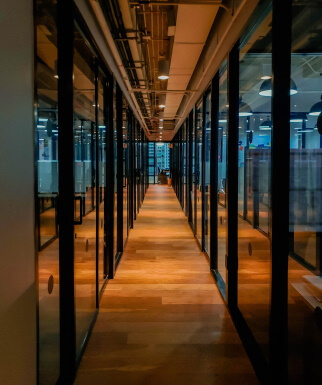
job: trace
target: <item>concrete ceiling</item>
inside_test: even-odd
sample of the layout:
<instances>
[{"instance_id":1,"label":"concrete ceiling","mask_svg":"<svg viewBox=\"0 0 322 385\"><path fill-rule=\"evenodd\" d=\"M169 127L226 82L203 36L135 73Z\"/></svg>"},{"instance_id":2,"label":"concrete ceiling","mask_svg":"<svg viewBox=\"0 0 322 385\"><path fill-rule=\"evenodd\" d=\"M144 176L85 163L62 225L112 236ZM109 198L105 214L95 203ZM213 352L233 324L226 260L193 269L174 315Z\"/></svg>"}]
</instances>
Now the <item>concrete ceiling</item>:
<instances>
[{"instance_id":1,"label":"concrete ceiling","mask_svg":"<svg viewBox=\"0 0 322 385\"><path fill-rule=\"evenodd\" d=\"M170 65L170 75L166 89L173 91L178 91L178 93L169 93L166 99L165 118L173 119L177 118L177 112L185 93L181 92L186 90L199 58L208 36L211 27L213 23L219 8L217 5L205 5L201 6L195 5L179 5L178 8L175 33Z\"/></svg>"}]
</instances>

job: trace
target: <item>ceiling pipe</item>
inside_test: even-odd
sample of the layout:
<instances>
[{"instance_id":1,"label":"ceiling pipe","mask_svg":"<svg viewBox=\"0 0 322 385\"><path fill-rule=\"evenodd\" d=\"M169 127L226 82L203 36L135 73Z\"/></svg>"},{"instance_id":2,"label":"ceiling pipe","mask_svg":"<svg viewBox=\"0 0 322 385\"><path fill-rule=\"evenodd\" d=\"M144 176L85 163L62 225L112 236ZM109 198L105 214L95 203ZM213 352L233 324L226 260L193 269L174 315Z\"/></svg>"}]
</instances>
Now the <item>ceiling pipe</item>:
<instances>
[{"instance_id":1,"label":"ceiling pipe","mask_svg":"<svg viewBox=\"0 0 322 385\"><path fill-rule=\"evenodd\" d=\"M145 93L145 91L148 87L148 83L146 69L146 64L143 55L141 46L139 44L140 40L135 41L129 41L130 50L133 58L134 62L141 62L142 64L140 68L136 68L137 78L145 80L145 87L136 87L138 88L137 92L141 92L143 96L142 100L144 101L145 107L148 112L149 112L152 106L148 97ZM135 31L137 28L136 16L134 12L130 8L128 0L119 0L119 4L122 15L124 25L127 31L131 30ZM129 36L133 36L134 32L132 33L128 33ZM146 96L146 98L143 97Z\"/></svg>"},{"instance_id":2,"label":"ceiling pipe","mask_svg":"<svg viewBox=\"0 0 322 385\"><path fill-rule=\"evenodd\" d=\"M153 1L145 0L133 0L135 1L130 1L131 6L146 5L159 5L166 6L177 5L175 6L182 5L209 5L215 5L220 7L226 10L226 11L230 11L229 7L223 4L221 0L216 1L216 0L213 1L209 0L204 0L199 2L197 1L189 1L185 0L181 1L159 1L151 0Z\"/></svg>"},{"instance_id":3,"label":"ceiling pipe","mask_svg":"<svg viewBox=\"0 0 322 385\"><path fill-rule=\"evenodd\" d=\"M118 68L121 74L123 80L129 93L130 99L131 99L136 111L139 116L139 119L147 135L150 136L150 132L146 124L145 119L142 113L135 96L130 92L132 88L125 69L117 49L110 31L103 13L101 8L97 0L90 0L90 3L96 17L101 28L107 43L111 51Z\"/></svg>"}]
</instances>

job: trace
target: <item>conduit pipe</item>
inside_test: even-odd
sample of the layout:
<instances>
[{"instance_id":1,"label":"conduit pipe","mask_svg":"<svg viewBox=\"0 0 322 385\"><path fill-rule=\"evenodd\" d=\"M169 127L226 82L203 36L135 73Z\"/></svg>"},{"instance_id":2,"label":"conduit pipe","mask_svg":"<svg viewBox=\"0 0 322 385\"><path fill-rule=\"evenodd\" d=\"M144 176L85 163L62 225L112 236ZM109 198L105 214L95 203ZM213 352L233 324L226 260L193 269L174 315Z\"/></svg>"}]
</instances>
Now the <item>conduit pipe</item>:
<instances>
[{"instance_id":1,"label":"conduit pipe","mask_svg":"<svg viewBox=\"0 0 322 385\"><path fill-rule=\"evenodd\" d=\"M147 135L150 136L150 133L148 129L143 116L140 108L134 95L130 91L132 87L128 79L127 74L117 49L110 31L103 13L99 4L96 0L89 0L90 3L96 17L101 28L107 43L109 47L116 62L118 68L121 74L123 80L126 85L128 91L131 99L134 105L142 125Z\"/></svg>"},{"instance_id":2,"label":"conduit pipe","mask_svg":"<svg viewBox=\"0 0 322 385\"><path fill-rule=\"evenodd\" d=\"M136 24L132 17L129 5L128 0L119 0L119 4L122 15L124 27L128 30L136 30ZM136 40L131 40L127 43L129 43L130 48L134 63L141 61L143 56L141 51ZM145 107L150 116L152 111L150 103L145 100L149 100L148 95L144 92L148 85L146 81L145 88L139 89L142 87L136 87L138 88L137 92L142 92L144 101ZM140 79L147 79L147 74L146 76L144 65L143 68L135 68L139 80ZM129 37L134 37L130 35L135 35L135 32L128 33Z\"/></svg>"}]
</instances>

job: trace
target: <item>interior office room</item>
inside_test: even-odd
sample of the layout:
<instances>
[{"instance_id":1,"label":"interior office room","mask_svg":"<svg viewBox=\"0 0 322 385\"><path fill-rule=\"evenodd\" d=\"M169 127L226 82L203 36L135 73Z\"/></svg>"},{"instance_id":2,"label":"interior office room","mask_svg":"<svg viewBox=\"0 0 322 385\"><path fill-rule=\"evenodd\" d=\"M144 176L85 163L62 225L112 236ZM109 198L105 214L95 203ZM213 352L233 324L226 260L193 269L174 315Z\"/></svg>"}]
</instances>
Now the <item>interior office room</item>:
<instances>
[{"instance_id":1,"label":"interior office room","mask_svg":"<svg viewBox=\"0 0 322 385\"><path fill-rule=\"evenodd\" d=\"M0 176L0 242L1 258L0 281L0 383L8 385L126 385L192 385L255 384L316 385L322 383L322 220L322 0L14 0L1 3L0 22L1 81Z\"/></svg>"}]
</instances>

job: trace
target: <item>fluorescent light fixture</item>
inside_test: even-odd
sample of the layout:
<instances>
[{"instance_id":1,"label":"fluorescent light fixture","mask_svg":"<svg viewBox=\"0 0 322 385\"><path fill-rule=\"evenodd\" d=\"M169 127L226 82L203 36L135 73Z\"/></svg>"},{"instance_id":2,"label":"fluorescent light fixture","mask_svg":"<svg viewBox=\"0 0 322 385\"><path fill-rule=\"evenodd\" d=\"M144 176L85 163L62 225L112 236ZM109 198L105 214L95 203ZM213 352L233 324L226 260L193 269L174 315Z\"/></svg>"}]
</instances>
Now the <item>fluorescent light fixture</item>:
<instances>
[{"instance_id":1,"label":"fluorescent light fixture","mask_svg":"<svg viewBox=\"0 0 322 385\"><path fill-rule=\"evenodd\" d=\"M265 75L261 76L261 79L264 80L268 80L272 78L272 77L268 75Z\"/></svg>"},{"instance_id":2,"label":"fluorescent light fixture","mask_svg":"<svg viewBox=\"0 0 322 385\"><path fill-rule=\"evenodd\" d=\"M227 123L227 119L219 119L219 123Z\"/></svg>"},{"instance_id":3,"label":"fluorescent light fixture","mask_svg":"<svg viewBox=\"0 0 322 385\"><path fill-rule=\"evenodd\" d=\"M39 120L38 118L39 122L47 122L48 120L48 118L39 118Z\"/></svg>"},{"instance_id":4,"label":"fluorescent light fixture","mask_svg":"<svg viewBox=\"0 0 322 385\"><path fill-rule=\"evenodd\" d=\"M46 126L44 125L37 125L37 128L46 128Z\"/></svg>"}]
</instances>

